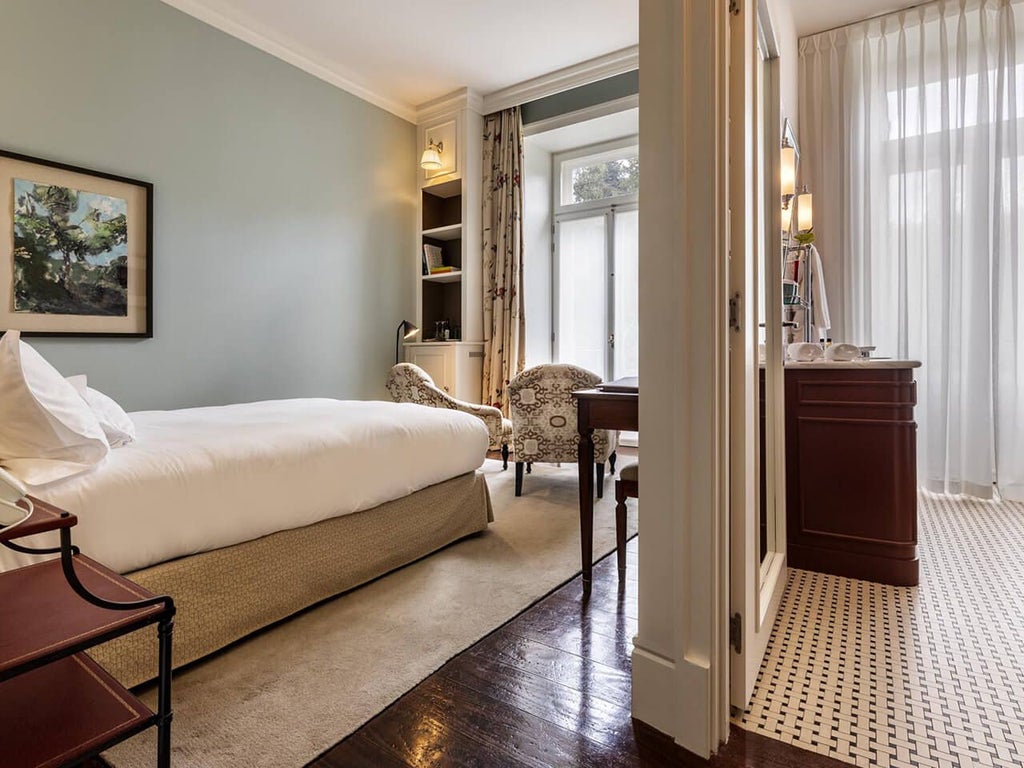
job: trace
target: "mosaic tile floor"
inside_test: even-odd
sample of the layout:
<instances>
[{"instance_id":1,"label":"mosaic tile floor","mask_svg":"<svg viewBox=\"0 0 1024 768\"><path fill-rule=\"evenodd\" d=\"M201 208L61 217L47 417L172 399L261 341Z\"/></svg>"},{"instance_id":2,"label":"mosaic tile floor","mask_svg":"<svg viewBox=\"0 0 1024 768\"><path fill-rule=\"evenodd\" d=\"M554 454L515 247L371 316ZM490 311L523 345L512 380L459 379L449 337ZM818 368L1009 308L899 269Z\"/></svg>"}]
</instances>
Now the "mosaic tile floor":
<instances>
[{"instance_id":1,"label":"mosaic tile floor","mask_svg":"<svg viewBox=\"0 0 1024 768\"><path fill-rule=\"evenodd\" d=\"M749 709L736 722L745 729L860 766L955 768L971 766L1024 766L1024 503L969 500L923 493L919 497L921 584L916 588L895 587L791 569L780 611Z\"/></svg>"}]
</instances>

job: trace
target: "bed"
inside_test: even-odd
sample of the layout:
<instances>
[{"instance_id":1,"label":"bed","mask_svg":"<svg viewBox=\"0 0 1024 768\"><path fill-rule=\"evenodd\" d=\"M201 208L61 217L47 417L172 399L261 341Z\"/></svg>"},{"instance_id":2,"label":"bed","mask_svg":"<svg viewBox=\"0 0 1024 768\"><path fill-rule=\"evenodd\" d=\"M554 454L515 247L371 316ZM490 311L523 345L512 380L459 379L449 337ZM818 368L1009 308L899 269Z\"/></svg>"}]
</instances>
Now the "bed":
<instances>
[{"instance_id":1,"label":"bed","mask_svg":"<svg viewBox=\"0 0 1024 768\"><path fill-rule=\"evenodd\" d=\"M488 431L480 420L468 414L410 404L306 399L132 414L138 440L111 452L98 468L33 490L36 496L79 515L74 540L83 552L153 591L172 595L176 602L175 667L187 664L311 605L359 585L487 527L492 517L487 485L478 471L488 449ZM104 645L93 655L128 686L154 677L156 644L151 632ZM26 556L0 549L0 570L24 565ZM39 537L24 543L47 547L53 541Z\"/></svg>"}]
</instances>

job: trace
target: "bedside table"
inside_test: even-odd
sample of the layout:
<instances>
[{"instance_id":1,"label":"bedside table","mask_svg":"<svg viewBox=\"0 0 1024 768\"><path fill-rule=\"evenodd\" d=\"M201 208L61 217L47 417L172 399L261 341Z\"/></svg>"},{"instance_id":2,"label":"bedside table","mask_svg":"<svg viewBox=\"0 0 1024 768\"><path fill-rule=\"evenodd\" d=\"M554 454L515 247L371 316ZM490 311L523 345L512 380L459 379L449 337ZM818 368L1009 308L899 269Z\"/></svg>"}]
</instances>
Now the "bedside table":
<instances>
[{"instance_id":1,"label":"bedside table","mask_svg":"<svg viewBox=\"0 0 1024 768\"><path fill-rule=\"evenodd\" d=\"M71 529L77 522L76 516L33 498L34 511L26 521L11 529L0 528L0 544L13 550L33 554L57 554L61 557L0 574L0 736L4 768L54 768L78 763L150 727L158 730L157 767L170 767L171 672L174 605L171 597L155 595L80 553L71 543ZM84 653L89 648L149 625L156 625L159 644L158 708L153 712ZM60 547L46 550L32 549L14 540L53 529L59 531Z\"/></svg>"}]
</instances>

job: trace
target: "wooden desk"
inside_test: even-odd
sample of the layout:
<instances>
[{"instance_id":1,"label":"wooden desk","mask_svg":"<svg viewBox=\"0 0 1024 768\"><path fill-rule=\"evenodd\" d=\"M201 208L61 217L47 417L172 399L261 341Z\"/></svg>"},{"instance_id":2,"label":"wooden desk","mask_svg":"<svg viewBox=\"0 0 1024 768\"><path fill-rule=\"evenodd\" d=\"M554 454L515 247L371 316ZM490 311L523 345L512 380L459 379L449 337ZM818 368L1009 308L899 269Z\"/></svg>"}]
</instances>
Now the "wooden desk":
<instances>
[{"instance_id":1,"label":"wooden desk","mask_svg":"<svg viewBox=\"0 0 1024 768\"><path fill-rule=\"evenodd\" d=\"M589 590L591 583L593 551L594 459L594 449L593 434L595 429L638 431L638 391L604 391L600 389L580 390L572 394L577 403L578 431L580 437L578 454L582 576L585 591Z\"/></svg>"}]
</instances>

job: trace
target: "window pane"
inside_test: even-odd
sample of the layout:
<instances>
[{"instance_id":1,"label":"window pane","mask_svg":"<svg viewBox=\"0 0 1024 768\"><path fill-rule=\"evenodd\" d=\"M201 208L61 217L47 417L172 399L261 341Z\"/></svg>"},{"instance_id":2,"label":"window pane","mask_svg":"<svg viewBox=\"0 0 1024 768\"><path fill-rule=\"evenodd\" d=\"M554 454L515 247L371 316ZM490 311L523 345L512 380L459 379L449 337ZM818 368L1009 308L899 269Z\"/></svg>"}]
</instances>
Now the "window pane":
<instances>
[{"instance_id":1,"label":"window pane","mask_svg":"<svg viewBox=\"0 0 1024 768\"><path fill-rule=\"evenodd\" d=\"M638 211L615 213L615 267L614 271L615 313L614 377L638 376L638 356L639 334L638 311Z\"/></svg>"},{"instance_id":2,"label":"window pane","mask_svg":"<svg viewBox=\"0 0 1024 768\"><path fill-rule=\"evenodd\" d=\"M639 190L639 162L638 149L634 146L568 160L561 164L561 205L570 205L637 194Z\"/></svg>"},{"instance_id":3,"label":"window pane","mask_svg":"<svg viewBox=\"0 0 1024 768\"><path fill-rule=\"evenodd\" d=\"M561 222L558 226L558 362L576 364L605 378L606 372L607 329L607 281L605 216L599 216Z\"/></svg>"}]
</instances>

